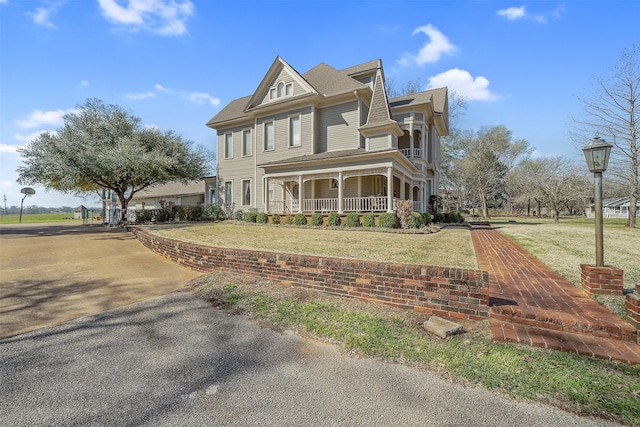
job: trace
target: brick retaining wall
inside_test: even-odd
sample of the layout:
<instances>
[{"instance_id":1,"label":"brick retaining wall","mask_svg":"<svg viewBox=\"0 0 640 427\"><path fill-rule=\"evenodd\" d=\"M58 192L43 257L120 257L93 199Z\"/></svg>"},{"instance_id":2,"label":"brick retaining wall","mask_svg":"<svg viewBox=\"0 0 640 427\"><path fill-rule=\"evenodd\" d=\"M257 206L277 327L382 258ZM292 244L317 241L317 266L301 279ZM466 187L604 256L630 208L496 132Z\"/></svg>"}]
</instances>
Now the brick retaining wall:
<instances>
[{"instance_id":1,"label":"brick retaining wall","mask_svg":"<svg viewBox=\"0 0 640 427\"><path fill-rule=\"evenodd\" d=\"M580 264L581 270L581 282L583 290L589 295L623 295L623 278L624 270L610 266L597 266L589 264Z\"/></svg>"},{"instance_id":2,"label":"brick retaining wall","mask_svg":"<svg viewBox=\"0 0 640 427\"><path fill-rule=\"evenodd\" d=\"M179 264L201 272L230 271L258 276L287 285L308 288L331 294L363 300L455 319L481 320L488 318L489 304L489 281L487 272L478 270L376 262L336 258L212 247L157 236L137 227L128 227L145 247Z\"/></svg>"}]
</instances>

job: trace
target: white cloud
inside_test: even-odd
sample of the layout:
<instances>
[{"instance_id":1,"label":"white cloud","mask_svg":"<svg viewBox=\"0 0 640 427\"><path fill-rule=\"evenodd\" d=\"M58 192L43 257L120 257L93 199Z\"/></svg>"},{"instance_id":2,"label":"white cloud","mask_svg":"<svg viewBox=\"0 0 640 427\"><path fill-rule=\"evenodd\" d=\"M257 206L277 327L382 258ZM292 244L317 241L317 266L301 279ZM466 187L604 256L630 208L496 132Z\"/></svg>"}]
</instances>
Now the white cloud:
<instances>
[{"instance_id":1,"label":"white cloud","mask_svg":"<svg viewBox=\"0 0 640 427\"><path fill-rule=\"evenodd\" d=\"M527 12L525 6L517 7L510 7L506 9L497 10L497 14L504 17L509 20L514 21L523 18L527 18L532 20L538 23L545 23L549 21L549 16L554 19L559 19L565 11L565 6L561 4L552 11L548 13L544 13L531 15Z\"/></svg>"},{"instance_id":2,"label":"white cloud","mask_svg":"<svg viewBox=\"0 0 640 427\"><path fill-rule=\"evenodd\" d=\"M169 93L172 92L168 89L159 84L157 84L153 87L157 90L161 92Z\"/></svg>"},{"instance_id":3,"label":"white cloud","mask_svg":"<svg viewBox=\"0 0 640 427\"><path fill-rule=\"evenodd\" d=\"M77 112L73 109L63 110L59 109L51 111L34 110L28 118L15 120L15 123L22 128L33 128L45 126L61 126L63 123L63 117L65 114Z\"/></svg>"},{"instance_id":4,"label":"white cloud","mask_svg":"<svg viewBox=\"0 0 640 427\"><path fill-rule=\"evenodd\" d=\"M37 138L43 133L45 132L49 132L52 134L56 134L56 132L51 131L39 130L37 131L32 133L28 135L26 135L18 134L14 135L14 139L21 142L28 143Z\"/></svg>"},{"instance_id":5,"label":"white cloud","mask_svg":"<svg viewBox=\"0 0 640 427\"><path fill-rule=\"evenodd\" d=\"M85 80L82 80L79 85L81 87L87 87L89 86L89 82Z\"/></svg>"},{"instance_id":6,"label":"white cloud","mask_svg":"<svg viewBox=\"0 0 640 427\"><path fill-rule=\"evenodd\" d=\"M9 188L13 187L14 183L10 181L0 181L0 188Z\"/></svg>"},{"instance_id":7,"label":"white cloud","mask_svg":"<svg viewBox=\"0 0 640 427\"><path fill-rule=\"evenodd\" d=\"M193 3L189 0L131 0L125 1L125 6L119 5L123 1L109 0L98 0L103 15L106 19L119 26L135 31L141 29L147 30L162 35L180 35L187 32L186 23L187 18L193 14L194 8Z\"/></svg>"},{"instance_id":8,"label":"white cloud","mask_svg":"<svg viewBox=\"0 0 640 427\"><path fill-rule=\"evenodd\" d=\"M137 100L148 98L152 98L156 95L152 92L150 91L145 93L131 94L127 94L125 95L128 99Z\"/></svg>"},{"instance_id":9,"label":"white cloud","mask_svg":"<svg viewBox=\"0 0 640 427\"><path fill-rule=\"evenodd\" d=\"M7 154L17 154L17 149L21 147L19 146L4 144L0 144L0 153Z\"/></svg>"},{"instance_id":10,"label":"white cloud","mask_svg":"<svg viewBox=\"0 0 640 427\"><path fill-rule=\"evenodd\" d=\"M33 18L33 22L39 25L42 25L51 28L56 28L50 19L50 15L56 11L58 7L54 4L52 4L47 7L40 7L36 8L34 12L27 12L27 15Z\"/></svg>"},{"instance_id":11,"label":"white cloud","mask_svg":"<svg viewBox=\"0 0 640 427\"><path fill-rule=\"evenodd\" d=\"M199 104L204 104L205 102L209 102L210 104L214 106L218 106L220 103L220 99L214 97L206 93L195 92L188 95L190 100Z\"/></svg>"},{"instance_id":12,"label":"white cloud","mask_svg":"<svg viewBox=\"0 0 640 427\"><path fill-rule=\"evenodd\" d=\"M516 20L522 18L526 16L526 10L524 5L520 7L510 7L506 9L497 10L497 14L506 18L509 20Z\"/></svg>"},{"instance_id":13,"label":"white cloud","mask_svg":"<svg viewBox=\"0 0 640 427\"><path fill-rule=\"evenodd\" d=\"M434 63L438 61L443 54L450 54L457 50L455 46L449 42L448 38L435 27L430 24L420 27L414 30L412 36L421 33L427 35L429 38L429 42L422 47L415 56L406 52L402 58L396 62L403 66L407 66L413 63L419 66L421 66L427 63Z\"/></svg>"},{"instance_id":14,"label":"white cloud","mask_svg":"<svg viewBox=\"0 0 640 427\"><path fill-rule=\"evenodd\" d=\"M489 80L482 76L474 77L467 71L454 68L430 78L427 89L447 86L451 90L463 96L469 100L491 101L497 99L497 96L492 93L488 88L489 84Z\"/></svg>"}]
</instances>

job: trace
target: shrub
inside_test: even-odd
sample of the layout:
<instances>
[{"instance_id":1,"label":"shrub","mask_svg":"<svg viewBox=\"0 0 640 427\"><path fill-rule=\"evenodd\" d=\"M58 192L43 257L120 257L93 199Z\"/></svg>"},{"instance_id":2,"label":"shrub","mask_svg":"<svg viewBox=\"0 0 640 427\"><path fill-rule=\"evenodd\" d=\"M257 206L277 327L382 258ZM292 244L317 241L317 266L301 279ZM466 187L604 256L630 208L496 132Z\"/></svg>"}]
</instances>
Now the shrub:
<instances>
[{"instance_id":1,"label":"shrub","mask_svg":"<svg viewBox=\"0 0 640 427\"><path fill-rule=\"evenodd\" d=\"M414 229L420 228L423 224L424 225L423 221L422 216L420 213L416 212L411 212L411 213L407 221L407 228Z\"/></svg>"},{"instance_id":2,"label":"shrub","mask_svg":"<svg viewBox=\"0 0 640 427\"><path fill-rule=\"evenodd\" d=\"M286 224L290 225L294 223L294 219L292 215L291 214L287 214L285 217L285 224Z\"/></svg>"},{"instance_id":3,"label":"shrub","mask_svg":"<svg viewBox=\"0 0 640 427\"><path fill-rule=\"evenodd\" d=\"M174 221L176 217L177 211L174 203L169 201L161 200L160 203L161 209L155 211L155 221L160 223Z\"/></svg>"},{"instance_id":4,"label":"shrub","mask_svg":"<svg viewBox=\"0 0 640 427\"><path fill-rule=\"evenodd\" d=\"M422 220L423 225L428 226L431 222L431 213L429 212L425 212L421 214Z\"/></svg>"},{"instance_id":5,"label":"shrub","mask_svg":"<svg viewBox=\"0 0 640 427\"><path fill-rule=\"evenodd\" d=\"M443 223L445 220L445 216L443 213L439 212L434 214L433 222L436 223Z\"/></svg>"},{"instance_id":6,"label":"shrub","mask_svg":"<svg viewBox=\"0 0 640 427\"><path fill-rule=\"evenodd\" d=\"M235 218L235 220L240 221L242 221L244 218L245 213L241 210L238 210L234 212L232 210L230 211L234 214L232 216L230 215L227 216Z\"/></svg>"},{"instance_id":7,"label":"shrub","mask_svg":"<svg viewBox=\"0 0 640 427\"><path fill-rule=\"evenodd\" d=\"M348 227L359 227L361 226L359 214L355 212L351 212L347 214L345 222L345 226Z\"/></svg>"},{"instance_id":8,"label":"shrub","mask_svg":"<svg viewBox=\"0 0 640 427\"><path fill-rule=\"evenodd\" d=\"M342 224L340 215L336 212L333 212L329 213L327 221L329 226L341 226Z\"/></svg>"},{"instance_id":9,"label":"shrub","mask_svg":"<svg viewBox=\"0 0 640 427\"><path fill-rule=\"evenodd\" d=\"M279 215L277 214L272 214L271 218L271 222L274 224L279 224L281 223L281 219Z\"/></svg>"},{"instance_id":10,"label":"shrub","mask_svg":"<svg viewBox=\"0 0 640 427\"><path fill-rule=\"evenodd\" d=\"M135 213L136 217L136 221L139 223L148 223L153 221L154 219L155 214L155 210L151 210L150 209L146 210L137 210Z\"/></svg>"},{"instance_id":11,"label":"shrub","mask_svg":"<svg viewBox=\"0 0 640 427\"><path fill-rule=\"evenodd\" d=\"M295 215L294 222L295 225L307 225L307 220L306 216L302 213L299 213Z\"/></svg>"},{"instance_id":12,"label":"shrub","mask_svg":"<svg viewBox=\"0 0 640 427\"><path fill-rule=\"evenodd\" d=\"M402 229L410 228L409 227L408 223L411 217L412 213L413 202L410 200L397 200L397 215Z\"/></svg>"},{"instance_id":13,"label":"shrub","mask_svg":"<svg viewBox=\"0 0 640 427\"><path fill-rule=\"evenodd\" d=\"M378 227L383 228L397 228L398 224L398 219L394 212L385 212L380 214L378 222Z\"/></svg>"},{"instance_id":14,"label":"shrub","mask_svg":"<svg viewBox=\"0 0 640 427\"><path fill-rule=\"evenodd\" d=\"M249 211L244 214L244 221L250 223L256 223L258 212L254 211Z\"/></svg>"},{"instance_id":15,"label":"shrub","mask_svg":"<svg viewBox=\"0 0 640 427\"><path fill-rule=\"evenodd\" d=\"M256 217L256 222L260 224L264 224L268 223L268 219L269 219L268 215L264 212L259 212Z\"/></svg>"},{"instance_id":16,"label":"shrub","mask_svg":"<svg viewBox=\"0 0 640 427\"><path fill-rule=\"evenodd\" d=\"M322 213L318 212L315 212L311 217L311 225L316 226L323 226L324 222L324 219Z\"/></svg>"},{"instance_id":17,"label":"shrub","mask_svg":"<svg viewBox=\"0 0 640 427\"><path fill-rule=\"evenodd\" d=\"M181 206L179 211L179 215L181 220L192 221L202 221L204 213L203 210L203 205L197 206Z\"/></svg>"},{"instance_id":18,"label":"shrub","mask_svg":"<svg viewBox=\"0 0 640 427\"><path fill-rule=\"evenodd\" d=\"M203 218L216 221L227 219L223 207L218 204L204 204L203 207Z\"/></svg>"},{"instance_id":19,"label":"shrub","mask_svg":"<svg viewBox=\"0 0 640 427\"><path fill-rule=\"evenodd\" d=\"M362 220L362 226L365 227L375 227L375 217L374 213L370 212L364 214Z\"/></svg>"}]
</instances>

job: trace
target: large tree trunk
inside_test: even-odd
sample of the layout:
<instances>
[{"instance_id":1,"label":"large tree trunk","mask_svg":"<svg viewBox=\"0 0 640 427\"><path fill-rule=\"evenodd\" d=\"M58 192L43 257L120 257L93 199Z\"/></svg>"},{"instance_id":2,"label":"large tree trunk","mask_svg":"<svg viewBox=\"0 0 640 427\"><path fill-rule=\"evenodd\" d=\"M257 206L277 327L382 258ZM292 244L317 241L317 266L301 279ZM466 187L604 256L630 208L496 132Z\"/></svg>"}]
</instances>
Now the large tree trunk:
<instances>
[{"instance_id":1,"label":"large tree trunk","mask_svg":"<svg viewBox=\"0 0 640 427\"><path fill-rule=\"evenodd\" d=\"M630 205L628 213L628 221L627 226L631 228L636 228L637 226L637 204L638 198L634 195L633 194L630 198Z\"/></svg>"},{"instance_id":2,"label":"large tree trunk","mask_svg":"<svg viewBox=\"0 0 640 427\"><path fill-rule=\"evenodd\" d=\"M483 218L488 218L489 216L487 203L486 196L484 193L480 193L481 206L482 208Z\"/></svg>"}]
</instances>

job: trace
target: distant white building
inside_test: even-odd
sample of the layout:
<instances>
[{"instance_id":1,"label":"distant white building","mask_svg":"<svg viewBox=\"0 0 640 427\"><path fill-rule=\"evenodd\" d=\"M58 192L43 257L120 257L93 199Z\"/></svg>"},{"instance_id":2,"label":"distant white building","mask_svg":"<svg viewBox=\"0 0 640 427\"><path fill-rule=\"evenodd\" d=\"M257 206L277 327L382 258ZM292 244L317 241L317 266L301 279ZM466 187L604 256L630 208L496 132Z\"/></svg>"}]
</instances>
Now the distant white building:
<instances>
[{"instance_id":1,"label":"distant white building","mask_svg":"<svg viewBox=\"0 0 640 427\"><path fill-rule=\"evenodd\" d=\"M627 218L630 206L630 197L622 197L624 198L603 199L603 218ZM588 218L595 217L595 211L593 203L587 209L586 214ZM636 216L640 217L640 201L638 201L636 213Z\"/></svg>"}]
</instances>

